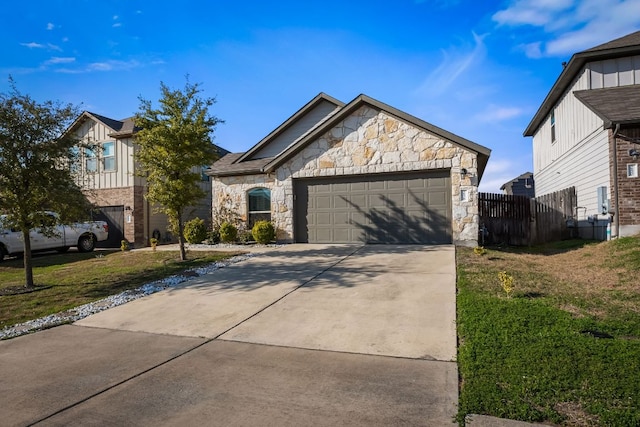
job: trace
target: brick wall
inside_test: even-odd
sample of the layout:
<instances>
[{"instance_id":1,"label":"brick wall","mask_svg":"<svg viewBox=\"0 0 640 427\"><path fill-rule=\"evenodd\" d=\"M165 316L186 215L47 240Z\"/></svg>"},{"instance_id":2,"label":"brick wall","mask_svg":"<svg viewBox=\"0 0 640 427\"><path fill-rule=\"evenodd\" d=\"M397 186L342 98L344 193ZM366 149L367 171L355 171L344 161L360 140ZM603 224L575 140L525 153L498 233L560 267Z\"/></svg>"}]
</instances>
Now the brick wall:
<instances>
[{"instance_id":1,"label":"brick wall","mask_svg":"<svg viewBox=\"0 0 640 427\"><path fill-rule=\"evenodd\" d=\"M627 176L627 166L630 164L637 164L640 169L640 158L635 159L629 155L629 151L633 149L640 151L640 144L635 144L630 141L640 141L640 127L621 128L615 139L615 143L617 160L617 171L614 172L613 156L610 156L611 182L611 188L614 188L613 175L616 172L618 180L618 196L612 191L612 209L618 202L617 198L619 198L619 222L620 226L640 225L640 177L632 178ZM611 143L613 137L613 133L611 130L609 138ZM610 152L613 151L613 144L610 143Z\"/></svg>"},{"instance_id":2,"label":"brick wall","mask_svg":"<svg viewBox=\"0 0 640 427\"><path fill-rule=\"evenodd\" d=\"M91 190L85 193L88 200L98 206L119 206L121 205L125 207L124 216L124 238L130 242L137 246L145 246L144 238L144 213L143 204L139 199L143 199L142 194L137 194L144 189L141 187L124 187L120 188ZM128 220L131 215L131 221Z\"/></svg>"}]
</instances>

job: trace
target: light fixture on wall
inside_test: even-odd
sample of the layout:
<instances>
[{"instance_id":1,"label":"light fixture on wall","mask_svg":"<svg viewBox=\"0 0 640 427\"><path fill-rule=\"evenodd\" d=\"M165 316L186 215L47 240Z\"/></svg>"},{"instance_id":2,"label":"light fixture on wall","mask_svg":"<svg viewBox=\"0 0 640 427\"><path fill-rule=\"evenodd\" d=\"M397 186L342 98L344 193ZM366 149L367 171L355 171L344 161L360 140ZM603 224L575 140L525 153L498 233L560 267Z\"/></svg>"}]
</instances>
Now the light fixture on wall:
<instances>
[{"instance_id":1,"label":"light fixture on wall","mask_svg":"<svg viewBox=\"0 0 640 427\"><path fill-rule=\"evenodd\" d=\"M629 156L633 157L634 160L637 160L640 155L640 151L636 149L630 149L628 152Z\"/></svg>"},{"instance_id":2,"label":"light fixture on wall","mask_svg":"<svg viewBox=\"0 0 640 427\"><path fill-rule=\"evenodd\" d=\"M460 171L461 178L465 178L467 176L468 172L469 171L465 168L462 168Z\"/></svg>"},{"instance_id":3,"label":"light fixture on wall","mask_svg":"<svg viewBox=\"0 0 640 427\"><path fill-rule=\"evenodd\" d=\"M125 211L131 211L131 207L129 206L125 206Z\"/></svg>"}]
</instances>

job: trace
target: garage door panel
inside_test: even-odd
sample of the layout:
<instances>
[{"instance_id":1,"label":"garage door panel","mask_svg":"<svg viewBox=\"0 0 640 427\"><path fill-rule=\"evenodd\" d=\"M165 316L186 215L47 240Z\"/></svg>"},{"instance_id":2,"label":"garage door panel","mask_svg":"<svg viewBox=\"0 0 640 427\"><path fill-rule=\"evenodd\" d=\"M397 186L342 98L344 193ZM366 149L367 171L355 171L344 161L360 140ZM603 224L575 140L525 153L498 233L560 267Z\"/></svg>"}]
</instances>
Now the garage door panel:
<instances>
[{"instance_id":1,"label":"garage door panel","mask_svg":"<svg viewBox=\"0 0 640 427\"><path fill-rule=\"evenodd\" d=\"M451 243L451 195L449 170L433 173L404 173L328 178L315 178L294 180L294 189L297 199L304 202L305 206L296 206L295 226L296 240L323 243L421 243L425 244Z\"/></svg>"}]
</instances>

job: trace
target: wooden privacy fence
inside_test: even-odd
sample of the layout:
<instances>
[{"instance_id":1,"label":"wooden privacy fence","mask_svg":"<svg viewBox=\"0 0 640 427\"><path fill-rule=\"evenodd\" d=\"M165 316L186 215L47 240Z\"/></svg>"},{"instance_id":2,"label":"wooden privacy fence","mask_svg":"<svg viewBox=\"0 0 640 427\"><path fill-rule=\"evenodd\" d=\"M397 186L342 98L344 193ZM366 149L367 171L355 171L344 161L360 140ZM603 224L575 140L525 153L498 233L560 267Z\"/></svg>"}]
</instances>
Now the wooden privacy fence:
<instances>
[{"instance_id":1,"label":"wooden privacy fence","mask_svg":"<svg viewBox=\"0 0 640 427\"><path fill-rule=\"evenodd\" d=\"M480 236L478 240L480 244L504 244L520 246L539 244L560 240L571 237L572 229L567 226L567 221L573 219L576 206L576 194L574 186L569 188L535 198L489 193L479 193Z\"/></svg>"}]
</instances>

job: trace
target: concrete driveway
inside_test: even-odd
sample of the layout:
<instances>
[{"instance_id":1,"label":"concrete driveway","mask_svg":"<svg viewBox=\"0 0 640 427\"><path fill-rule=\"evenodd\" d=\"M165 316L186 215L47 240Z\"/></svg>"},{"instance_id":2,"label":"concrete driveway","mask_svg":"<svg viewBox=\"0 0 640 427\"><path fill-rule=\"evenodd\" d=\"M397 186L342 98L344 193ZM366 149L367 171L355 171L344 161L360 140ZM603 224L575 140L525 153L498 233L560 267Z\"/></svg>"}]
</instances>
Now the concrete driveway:
<instances>
[{"instance_id":1,"label":"concrete driveway","mask_svg":"<svg viewBox=\"0 0 640 427\"><path fill-rule=\"evenodd\" d=\"M124 425L382 425L450 425L456 412L457 396L454 247L448 246L363 246L290 245L271 249L256 257L164 291L65 326L0 343L0 395L3 418L10 425L76 425L99 424Z\"/></svg>"}]
</instances>

